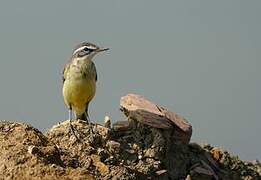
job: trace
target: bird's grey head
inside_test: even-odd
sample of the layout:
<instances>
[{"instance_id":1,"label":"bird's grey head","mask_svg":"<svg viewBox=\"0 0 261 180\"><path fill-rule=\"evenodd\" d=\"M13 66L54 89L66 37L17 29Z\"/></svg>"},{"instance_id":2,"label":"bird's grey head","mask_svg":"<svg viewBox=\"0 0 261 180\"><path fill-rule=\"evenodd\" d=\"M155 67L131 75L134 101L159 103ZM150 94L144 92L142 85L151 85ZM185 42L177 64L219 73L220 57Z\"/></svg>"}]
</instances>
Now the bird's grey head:
<instances>
[{"instance_id":1,"label":"bird's grey head","mask_svg":"<svg viewBox=\"0 0 261 180\"><path fill-rule=\"evenodd\" d=\"M108 48L101 48L94 44L86 42L84 42L80 44L76 46L76 47L73 52L73 57L76 58L85 58L83 59L87 58L91 60L97 53L102 52L108 50Z\"/></svg>"}]
</instances>

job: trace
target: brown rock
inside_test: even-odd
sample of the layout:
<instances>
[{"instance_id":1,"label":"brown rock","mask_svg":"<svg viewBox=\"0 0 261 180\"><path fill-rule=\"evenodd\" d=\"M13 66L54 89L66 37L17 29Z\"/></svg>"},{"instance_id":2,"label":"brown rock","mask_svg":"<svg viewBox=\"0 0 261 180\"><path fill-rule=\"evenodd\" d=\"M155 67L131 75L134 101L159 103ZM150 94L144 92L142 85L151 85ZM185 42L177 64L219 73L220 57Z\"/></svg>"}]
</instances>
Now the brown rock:
<instances>
[{"instance_id":1,"label":"brown rock","mask_svg":"<svg viewBox=\"0 0 261 180\"><path fill-rule=\"evenodd\" d=\"M166 129L173 130L174 134L173 133L174 138L180 140L185 143L189 143L192 133L192 126L182 117L173 112L169 111L168 110L157 105L149 101L143 97L139 95L131 94L129 94L121 98L120 103L121 109L128 118L134 120L138 121L139 123L148 125L155 128L162 129Z\"/></svg>"},{"instance_id":2,"label":"brown rock","mask_svg":"<svg viewBox=\"0 0 261 180\"><path fill-rule=\"evenodd\" d=\"M126 131L131 129L132 127L130 123L131 122L125 121L117 121L117 122L113 124L113 130L116 131Z\"/></svg>"}]
</instances>

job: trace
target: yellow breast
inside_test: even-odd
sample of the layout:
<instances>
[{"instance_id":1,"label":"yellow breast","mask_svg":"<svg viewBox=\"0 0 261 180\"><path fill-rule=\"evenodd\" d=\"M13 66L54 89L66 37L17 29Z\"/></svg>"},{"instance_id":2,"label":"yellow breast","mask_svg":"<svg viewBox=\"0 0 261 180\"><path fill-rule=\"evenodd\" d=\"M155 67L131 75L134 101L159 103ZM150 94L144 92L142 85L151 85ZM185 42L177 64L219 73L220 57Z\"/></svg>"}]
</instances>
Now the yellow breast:
<instances>
[{"instance_id":1,"label":"yellow breast","mask_svg":"<svg viewBox=\"0 0 261 180\"><path fill-rule=\"evenodd\" d=\"M64 81L63 90L64 101L68 107L71 106L74 111L78 114L81 115L85 110L87 102L88 103L91 101L95 94L96 88L96 84L95 79L77 78L73 79L68 79Z\"/></svg>"}]
</instances>

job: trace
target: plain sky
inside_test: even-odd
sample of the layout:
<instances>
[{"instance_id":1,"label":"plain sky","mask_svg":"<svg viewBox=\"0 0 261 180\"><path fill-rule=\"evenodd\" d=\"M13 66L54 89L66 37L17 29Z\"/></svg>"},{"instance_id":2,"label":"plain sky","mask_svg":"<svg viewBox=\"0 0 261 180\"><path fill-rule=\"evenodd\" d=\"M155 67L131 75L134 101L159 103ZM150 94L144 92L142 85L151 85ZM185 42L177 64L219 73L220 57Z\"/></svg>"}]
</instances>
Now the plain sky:
<instances>
[{"instance_id":1,"label":"plain sky","mask_svg":"<svg viewBox=\"0 0 261 180\"><path fill-rule=\"evenodd\" d=\"M99 0L93 1L56 1L46 0L37 2L33 0L17 1L10 0L0 2L0 119L10 120L29 123L42 131L68 118L68 112L64 105L61 91L62 85L62 68L69 58L75 45L83 41L89 41L103 47L109 47L110 51L96 56L95 61L98 73L97 93L90 107L90 115L92 120L102 123L105 115L109 115L113 121L125 119L119 110L119 103L120 97L129 93L137 93L185 117L193 126L193 135L192 140L201 143L208 143L218 146L235 154L246 160L261 159L261 124L260 120L261 102L261 73L260 69L261 53L261 10L261 1L225 0L213 1L205 0L177 1L139 0L125 1L119 0L103 1Z\"/></svg>"}]
</instances>

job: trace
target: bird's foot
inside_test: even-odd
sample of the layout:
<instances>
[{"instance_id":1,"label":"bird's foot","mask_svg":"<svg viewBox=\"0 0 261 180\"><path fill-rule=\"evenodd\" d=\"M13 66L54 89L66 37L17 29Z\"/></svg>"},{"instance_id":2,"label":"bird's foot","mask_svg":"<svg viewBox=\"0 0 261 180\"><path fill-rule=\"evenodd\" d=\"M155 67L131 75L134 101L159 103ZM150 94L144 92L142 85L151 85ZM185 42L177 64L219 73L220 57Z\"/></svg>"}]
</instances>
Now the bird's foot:
<instances>
[{"instance_id":1,"label":"bird's foot","mask_svg":"<svg viewBox=\"0 0 261 180\"><path fill-rule=\"evenodd\" d=\"M77 141L81 142L80 138L78 138L80 137L76 135L76 131L77 131L72 124L70 120L69 127L69 129L70 131L76 139ZM78 133L78 135L79 135L79 134Z\"/></svg>"}]
</instances>

